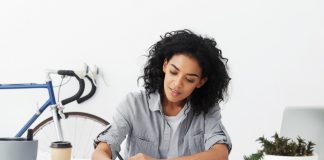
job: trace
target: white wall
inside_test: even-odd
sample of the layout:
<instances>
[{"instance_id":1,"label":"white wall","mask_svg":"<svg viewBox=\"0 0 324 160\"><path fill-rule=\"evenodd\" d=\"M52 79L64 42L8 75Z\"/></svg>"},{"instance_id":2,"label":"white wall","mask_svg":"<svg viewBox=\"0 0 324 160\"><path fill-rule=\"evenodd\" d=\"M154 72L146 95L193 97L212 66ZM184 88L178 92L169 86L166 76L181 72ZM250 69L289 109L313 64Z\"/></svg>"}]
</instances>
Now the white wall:
<instances>
[{"instance_id":1,"label":"white wall","mask_svg":"<svg viewBox=\"0 0 324 160\"><path fill-rule=\"evenodd\" d=\"M127 92L138 89L136 81L141 72L141 68L145 60L143 56L151 45L158 40L160 35L168 31L186 28L215 38L224 54L229 60L230 72L233 79L230 88L230 96L227 103L222 104L223 110L223 120L232 138L234 147L229 159L242 159L242 155L255 152L258 146L254 139L262 135L271 136L275 131L279 131L282 112L285 106L298 105L323 105L324 76L323 72L324 64L324 9L324 1L318 0L305 1L288 0L284 1L280 0L262 1L257 0L235 1L208 1L180 0L148 1L66 0L20 0L0 1L0 38L1 70L0 83L36 82L41 83L44 78L43 71L48 68L59 69L76 69L84 62L98 65L104 73L108 86L104 86L102 79L99 83L100 87L94 98L82 105L71 104L66 110L76 110L87 111L111 119L111 112L119 101ZM42 98L32 98L45 92L41 91L28 91L26 96L23 91L14 92L1 90L0 95L1 122L0 137L13 136L26 119L36 110L36 103L42 103ZM65 87L64 94L72 93L73 83L69 87Z\"/></svg>"}]
</instances>

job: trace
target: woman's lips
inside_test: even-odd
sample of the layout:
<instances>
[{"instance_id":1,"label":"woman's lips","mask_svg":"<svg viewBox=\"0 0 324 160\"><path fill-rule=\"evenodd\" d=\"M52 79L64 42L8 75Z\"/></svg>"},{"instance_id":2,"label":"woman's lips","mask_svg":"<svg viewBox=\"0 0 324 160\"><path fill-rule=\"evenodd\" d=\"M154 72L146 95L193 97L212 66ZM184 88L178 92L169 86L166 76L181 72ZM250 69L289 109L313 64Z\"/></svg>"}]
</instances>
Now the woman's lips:
<instances>
[{"instance_id":1,"label":"woman's lips","mask_svg":"<svg viewBox=\"0 0 324 160\"><path fill-rule=\"evenodd\" d=\"M178 91L174 90L171 89L171 95L174 96L178 96L180 93Z\"/></svg>"}]
</instances>

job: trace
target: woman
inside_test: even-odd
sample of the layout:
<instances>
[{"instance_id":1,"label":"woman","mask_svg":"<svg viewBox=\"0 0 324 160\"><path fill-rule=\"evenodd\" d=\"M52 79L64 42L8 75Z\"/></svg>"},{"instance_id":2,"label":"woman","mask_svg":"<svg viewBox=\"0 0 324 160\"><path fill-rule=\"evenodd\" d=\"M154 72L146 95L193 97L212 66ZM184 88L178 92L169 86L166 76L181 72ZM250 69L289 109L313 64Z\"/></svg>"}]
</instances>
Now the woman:
<instances>
[{"instance_id":1,"label":"woman","mask_svg":"<svg viewBox=\"0 0 324 160\"><path fill-rule=\"evenodd\" d=\"M96 142L98 144L93 154L93 160L116 159L116 152L120 152L120 145L127 135L126 155L129 160L173 159L180 160L184 159L188 160L192 159L207 160L226 160L232 147L230 139L221 121L219 102L223 101L225 96L230 79L226 67L227 59L222 57L221 51L216 47L216 43L213 39L200 36L188 30L182 30L166 33L162 39L152 46L149 52L148 61L144 69L144 75L139 78L143 78L145 90L135 93L129 93L117 108L112 122L105 131L98 135Z\"/></svg>"}]
</instances>

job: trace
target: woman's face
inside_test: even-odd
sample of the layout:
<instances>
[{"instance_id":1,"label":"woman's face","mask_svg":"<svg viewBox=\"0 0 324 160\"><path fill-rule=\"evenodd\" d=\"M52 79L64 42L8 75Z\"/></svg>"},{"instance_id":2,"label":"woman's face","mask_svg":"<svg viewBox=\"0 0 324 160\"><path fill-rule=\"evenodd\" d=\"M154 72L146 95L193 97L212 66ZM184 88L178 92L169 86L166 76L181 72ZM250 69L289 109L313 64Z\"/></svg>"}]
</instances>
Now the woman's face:
<instances>
[{"instance_id":1,"label":"woman's face","mask_svg":"<svg viewBox=\"0 0 324 160\"><path fill-rule=\"evenodd\" d=\"M172 57L169 61L165 60L163 66L163 70L165 74L164 85L164 92L168 101L175 103L180 103L188 97L193 92L195 88L199 88L207 81L207 77L203 78L201 77L202 71L201 67L199 65L197 60L185 54L176 54L172 56Z\"/></svg>"}]
</instances>

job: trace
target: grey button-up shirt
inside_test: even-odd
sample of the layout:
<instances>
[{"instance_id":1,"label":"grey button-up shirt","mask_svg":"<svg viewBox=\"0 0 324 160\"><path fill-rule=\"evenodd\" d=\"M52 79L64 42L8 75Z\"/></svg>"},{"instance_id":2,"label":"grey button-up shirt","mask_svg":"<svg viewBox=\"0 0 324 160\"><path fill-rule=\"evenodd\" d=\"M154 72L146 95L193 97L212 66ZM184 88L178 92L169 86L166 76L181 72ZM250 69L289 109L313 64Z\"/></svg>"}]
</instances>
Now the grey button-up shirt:
<instances>
[{"instance_id":1,"label":"grey button-up shirt","mask_svg":"<svg viewBox=\"0 0 324 160\"><path fill-rule=\"evenodd\" d=\"M142 153L157 158L165 158L167 157L171 135L170 126L168 125L163 113L160 97L160 93L156 93L148 95L146 91L141 91L128 94L124 100L117 107L111 123L104 131L100 133L95 141L98 142L103 141L108 143L112 151L113 160L116 158L115 151L120 151L120 145L127 135L126 149L129 157L138 153ZM210 149L214 144L221 143L227 144L229 151L231 150L232 146L230 138L221 121L221 115L219 106L217 105L210 109L208 113L194 114L191 109L189 104L187 102L188 107L185 111L185 118L179 125L180 132L179 141L174 145L178 145L178 150L179 156L189 155L201 152Z\"/></svg>"}]
</instances>

